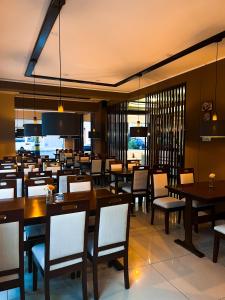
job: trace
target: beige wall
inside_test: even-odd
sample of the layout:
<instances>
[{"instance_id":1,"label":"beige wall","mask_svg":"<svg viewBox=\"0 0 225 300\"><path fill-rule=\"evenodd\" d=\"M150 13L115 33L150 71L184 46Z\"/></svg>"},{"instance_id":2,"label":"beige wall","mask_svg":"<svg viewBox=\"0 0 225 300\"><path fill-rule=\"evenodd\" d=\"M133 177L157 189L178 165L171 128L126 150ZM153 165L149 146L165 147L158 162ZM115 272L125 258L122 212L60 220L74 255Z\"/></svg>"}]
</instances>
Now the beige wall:
<instances>
[{"instance_id":1,"label":"beige wall","mask_svg":"<svg viewBox=\"0 0 225 300\"><path fill-rule=\"evenodd\" d=\"M0 159L4 156L11 155L15 155L15 133L14 108L14 95L10 94L8 94L0 93Z\"/></svg>"},{"instance_id":2,"label":"beige wall","mask_svg":"<svg viewBox=\"0 0 225 300\"><path fill-rule=\"evenodd\" d=\"M185 154L185 167L194 167L197 179L202 180L207 180L210 172L215 172L217 179L225 179L225 139L215 139L210 142L201 142L199 130L201 115L201 103L205 101L214 101L215 85L215 64L211 64L200 68L175 77L145 89L144 92L152 92L167 88L181 83L186 82L187 91L186 98L186 118L185 135L186 139ZM217 107L218 119L225 119L225 60L221 60L218 64L218 74L217 97Z\"/></svg>"}]
</instances>

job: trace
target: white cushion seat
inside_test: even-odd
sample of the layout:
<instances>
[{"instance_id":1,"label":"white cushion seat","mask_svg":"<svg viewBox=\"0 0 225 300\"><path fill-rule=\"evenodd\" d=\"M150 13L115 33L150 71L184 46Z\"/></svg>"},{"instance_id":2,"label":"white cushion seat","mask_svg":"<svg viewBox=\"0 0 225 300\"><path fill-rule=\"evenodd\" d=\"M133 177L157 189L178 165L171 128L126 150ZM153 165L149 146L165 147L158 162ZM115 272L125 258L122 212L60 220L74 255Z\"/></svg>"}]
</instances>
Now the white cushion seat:
<instances>
[{"instance_id":1,"label":"white cushion seat","mask_svg":"<svg viewBox=\"0 0 225 300\"><path fill-rule=\"evenodd\" d=\"M170 197L160 197L162 198L157 198L152 202L156 205L164 208L167 209L179 207L184 207L185 205L185 201L177 199L178 198Z\"/></svg>"},{"instance_id":2,"label":"white cushion seat","mask_svg":"<svg viewBox=\"0 0 225 300\"><path fill-rule=\"evenodd\" d=\"M93 256L94 252L94 234L92 233L91 232L88 236L88 243L87 250L90 255ZM102 256L117 252L121 251L125 249L124 246L121 246L117 247L105 250L99 252L98 256Z\"/></svg>"},{"instance_id":3,"label":"white cushion seat","mask_svg":"<svg viewBox=\"0 0 225 300\"><path fill-rule=\"evenodd\" d=\"M131 184L127 183L124 183L123 187L122 185L122 191L126 192L127 193L131 193Z\"/></svg>"},{"instance_id":4,"label":"white cushion seat","mask_svg":"<svg viewBox=\"0 0 225 300\"><path fill-rule=\"evenodd\" d=\"M202 208L200 207L204 208L212 206L212 204L203 204L197 200L193 200L192 203L192 207L197 208ZM186 198L182 198L181 200L184 201L186 201Z\"/></svg>"},{"instance_id":5,"label":"white cushion seat","mask_svg":"<svg viewBox=\"0 0 225 300\"><path fill-rule=\"evenodd\" d=\"M221 224L223 225L218 225L214 227L214 230L225 235L225 224Z\"/></svg>"},{"instance_id":6,"label":"white cushion seat","mask_svg":"<svg viewBox=\"0 0 225 300\"><path fill-rule=\"evenodd\" d=\"M45 266L45 244L43 243L41 244L35 245L32 249L33 256L34 256L40 265L43 270L44 270ZM61 263L56 264L51 266L50 269L50 270L54 270L65 267L76 264L82 262L82 258L78 258L76 259L72 259L72 260Z\"/></svg>"},{"instance_id":7,"label":"white cushion seat","mask_svg":"<svg viewBox=\"0 0 225 300\"><path fill-rule=\"evenodd\" d=\"M25 226L25 231L26 239L29 238L38 236L43 235L45 235L45 225L43 224L39 224L35 225Z\"/></svg>"}]
</instances>

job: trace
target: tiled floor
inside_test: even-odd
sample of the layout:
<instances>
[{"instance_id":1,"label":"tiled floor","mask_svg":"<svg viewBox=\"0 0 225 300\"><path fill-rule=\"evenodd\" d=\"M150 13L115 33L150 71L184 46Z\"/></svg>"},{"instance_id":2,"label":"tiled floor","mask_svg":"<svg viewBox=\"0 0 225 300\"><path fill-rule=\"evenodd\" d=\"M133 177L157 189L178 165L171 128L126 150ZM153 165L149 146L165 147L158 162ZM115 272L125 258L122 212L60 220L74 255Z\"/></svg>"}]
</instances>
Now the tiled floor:
<instances>
[{"instance_id":1,"label":"tiled floor","mask_svg":"<svg viewBox=\"0 0 225 300\"><path fill-rule=\"evenodd\" d=\"M149 225L149 215L142 213L138 213L136 217L132 217L131 223L130 240L130 251L129 255L130 265L130 281L131 285L130 290L125 290L123 283L123 272L119 272L104 265L100 265L99 270L99 286L101 299L112 300L123 300L127 299L138 300L180 300L184 299L205 300L214 300L225 299L225 243L221 242L221 249L218 264L213 264L211 260L212 253L213 237L212 233L209 228L208 224L200 227L199 234L194 234L195 245L205 253L206 257L201 259L194 256L184 249L174 243L174 239L178 237L183 237L184 231L182 226L175 223L175 215L171 221L171 232L169 236L165 235L163 229L163 216L157 213L154 226ZM69 276L65 276L51 281L51 299L63 300L82 299L81 290L81 284L79 279L71 280ZM40 276L38 292L33 293L31 282L32 276L26 273L25 276L26 299L31 300L39 300L44 299L43 292L43 282ZM0 293L0 300L12 300L19 299L19 294L18 290L10 290L12 291ZM88 281L89 298L93 300L91 266L89 266Z\"/></svg>"}]
</instances>

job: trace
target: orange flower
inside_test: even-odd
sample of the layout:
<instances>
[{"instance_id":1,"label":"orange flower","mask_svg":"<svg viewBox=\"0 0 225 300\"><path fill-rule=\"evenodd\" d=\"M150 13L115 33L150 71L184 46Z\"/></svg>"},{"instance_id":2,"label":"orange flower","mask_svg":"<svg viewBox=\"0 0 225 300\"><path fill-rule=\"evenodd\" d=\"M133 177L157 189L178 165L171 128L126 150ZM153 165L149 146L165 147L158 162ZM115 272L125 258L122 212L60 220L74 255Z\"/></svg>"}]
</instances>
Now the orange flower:
<instances>
[{"instance_id":1,"label":"orange flower","mask_svg":"<svg viewBox=\"0 0 225 300\"><path fill-rule=\"evenodd\" d=\"M53 185L48 185L48 189L51 191L53 191L55 188L55 186Z\"/></svg>"}]
</instances>

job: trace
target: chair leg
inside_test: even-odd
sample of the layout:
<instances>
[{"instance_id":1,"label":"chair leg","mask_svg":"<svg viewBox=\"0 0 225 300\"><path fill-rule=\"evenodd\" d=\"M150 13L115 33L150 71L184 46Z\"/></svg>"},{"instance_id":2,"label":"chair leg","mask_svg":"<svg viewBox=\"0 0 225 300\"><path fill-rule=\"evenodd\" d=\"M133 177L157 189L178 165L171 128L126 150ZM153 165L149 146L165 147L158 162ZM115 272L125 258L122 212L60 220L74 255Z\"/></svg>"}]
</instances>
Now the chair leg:
<instances>
[{"instance_id":1,"label":"chair leg","mask_svg":"<svg viewBox=\"0 0 225 300\"><path fill-rule=\"evenodd\" d=\"M165 233L168 234L169 234L169 212L167 211L165 211Z\"/></svg>"},{"instance_id":2,"label":"chair leg","mask_svg":"<svg viewBox=\"0 0 225 300\"><path fill-rule=\"evenodd\" d=\"M38 270L36 265L34 261L33 262L33 291L37 291L37 280Z\"/></svg>"},{"instance_id":3,"label":"chair leg","mask_svg":"<svg viewBox=\"0 0 225 300\"><path fill-rule=\"evenodd\" d=\"M48 279L45 273L44 281L45 295L45 300L50 300L50 288L49 277Z\"/></svg>"},{"instance_id":4,"label":"chair leg","mask_svg":"<svg viewBox=\"0 0 225 300\"><path fill-rule=\"evenodd\" d=\"M177 221L179 225L181 222L181 214L182 212L183 211L179 210L178 215L178 221Z\"/></svg>"},{"instance_id":5,"label":"chair leg","mask_svg":"<svg viewBox=\"0 0 225 300\"><path fill-rule=\"evenodd\" d=\"M24 286L24 282L23 282L20 287L20 300L25 300L25 293Z\"/></svg>"},{"instance_id":6,"label":"chair leg","mask_svg":"<svg viewBox=\"0 0 225 300\"><path fill-rule=\"evenodd\" d=\"M151 225L155 224L154 223L154 220L155 208L153 203L151 211Z\"/></svg>"},{"instance_id":7,"label":"chair leg","mask_svg":"<svg viewBox=\"0 0 225 300\"><path fill-rule=\"evenodd\" d=\"M88 264L84 263L82 269L82 287L83 295L83 299L86 300L88 299L87 288L87 265Z\"/></svg>"},{"instance_id":8,"label":"chair leg","mask_svg":"<svg viewBox=\"0 0 225 300\"><path fill-rule=\"evenodd\" d=\"M32 251L31 247L29 247L28 252L28 273L32 273Z\"/></svg>"},{"instance_id":9,"label":"chair leg","mask_svg":"<svg viewBox=\"0 0 225 300\"><path fill-rule=\"evenodd\" d=\"M214 240L213 256L213 262L216 263L218 259L219 248L220 244L220 240L219 236L215 233Z\"/></svg>"},{"instance_id":10,"label":"chair leg","mask_svg":"<svg viewBox=\"0 0 225 300\"><path fill-rule=\"evenodd\" d=\"M128 261L128 251L127 251L124 257L124 278L125 288L128 289L130 288L129 277Z\"/></svg>"},{"instance_id":11,"label":"chair leg","mask_svg":"<svg viewBox=\"0 0 225 300\"><path fill-rule=\"evenodd\" d=\"M93 261L93 285L94 295L94 299L97 300L99 299L98 288L98 272L97 267L98 269L97 261Z\"/></svg>"}]
</instances>

